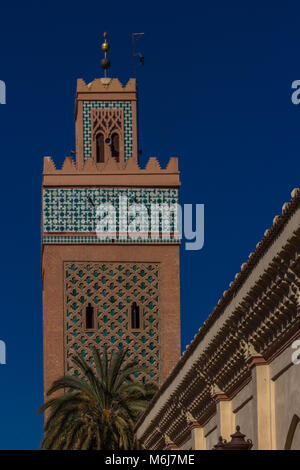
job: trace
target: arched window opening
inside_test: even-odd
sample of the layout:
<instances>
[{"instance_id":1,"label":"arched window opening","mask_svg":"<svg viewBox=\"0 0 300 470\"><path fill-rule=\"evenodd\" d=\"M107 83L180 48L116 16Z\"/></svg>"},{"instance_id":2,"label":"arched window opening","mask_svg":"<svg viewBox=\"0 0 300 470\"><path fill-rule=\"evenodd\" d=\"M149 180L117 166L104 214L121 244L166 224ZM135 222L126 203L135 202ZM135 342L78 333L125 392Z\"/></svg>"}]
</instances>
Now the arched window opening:
<instances>
[{"instance_id":1,"label":"arched window opening","mask_svg":"<svg viewBox=\"0 0 300 470\"><path fill-rule=\"evenodd\" d=\"M131 306L131 325L132 329L139 329L140 327L140 309L137 303L135 302L133 302Z\"/></svg>"},{"instance_id":2,"label":"arched window opening","mask_svg":"<svg viewBox=\"0 0 300 470\"><path fill-rule=\"evenodd\" d=\"M89 303L87 307L86 308L86 329L94 329L94 309L90 303Z\"/></svg>"},{"instance_id":3,"label":"arched window opening","mask_svg":"<svg viewBox=\"0 0 300 470\"><path fill-rule=\"evenodd\" d=\"M98 133L96 137L96 162L99 163L104 163L104 137L102 133Z\"/></svg>"},{"instance_id":4,"label":"arched window opening","mask_svg":"<svg viewBox=\"0 0 300 470\"><path fill-rule=\"evenodd\" d=\"M119 162L120 154L119 147L120 149L119 142L119 136L117 133L113 133L115 134L112 134L111 143L111 147L112 157L114 157L115 158L117 162Z\"/></svg>"}]
</instances>

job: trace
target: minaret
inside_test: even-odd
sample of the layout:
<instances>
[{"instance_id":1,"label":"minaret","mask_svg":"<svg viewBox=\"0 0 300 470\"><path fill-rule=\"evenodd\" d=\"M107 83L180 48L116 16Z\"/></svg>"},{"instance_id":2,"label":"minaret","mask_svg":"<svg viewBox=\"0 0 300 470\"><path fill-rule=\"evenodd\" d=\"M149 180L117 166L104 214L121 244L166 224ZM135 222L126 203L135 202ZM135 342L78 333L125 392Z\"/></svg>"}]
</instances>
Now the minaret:
<instances>
[{"instance_id":1,"label":"minaret","mask_svg":"<svg viewBox=\"0 0 300 470\"><path fill-rule=\"evenodd\" d=\"M149 227L130 229L130 221L124 216L137 204L142 204L150 212L151 205L167 207L177 203L180 183L177 158L171 158L166 168L162 169L155 157L151 157L143 170L138 163L137 128L137 104L136 81L131 78L124 87L117 78L108 78L109 60L107 56L109 48L106 35L102 46L105 56L101 63L105 76L87 84L80 78L77 84L75 115L76 137L76 158L67 157L59 170L49 156L44 158L42 193L42 261L44 340L44 376L46 393L54 380L65 373L79 375L71 360L71 356L76 352L92 363L91 348L95 345L101 350L106 346L109 350L126 347L128 360L136 358L151 370L149 374L140 375L139 379L161 383L180 358L180 329L179 240L175 230L168 231L168 224L163 215L155 234ZM99 233L99 212L108 204L115 209L117 216L116 233ZM108 227L114 220L114 216L108 215Z\"/></svg>"}]
</instances>

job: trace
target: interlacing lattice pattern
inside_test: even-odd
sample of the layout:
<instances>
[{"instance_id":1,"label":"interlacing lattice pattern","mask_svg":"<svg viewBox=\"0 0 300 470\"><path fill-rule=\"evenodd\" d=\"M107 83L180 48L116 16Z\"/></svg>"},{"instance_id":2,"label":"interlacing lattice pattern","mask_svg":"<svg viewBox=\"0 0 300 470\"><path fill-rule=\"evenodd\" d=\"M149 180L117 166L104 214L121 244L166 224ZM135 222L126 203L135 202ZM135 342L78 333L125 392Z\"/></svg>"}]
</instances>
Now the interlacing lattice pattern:
<instances>
[{"instance_id":1,"label":"interlacing lattice pattern","mask_svg":"<svg viewBox=\"0 0 300 470\"><path fill-rule=\"evenodd\" d=\"M65 275L65 371L69 374L79 375L79 371L74 368L71 357L75 351L92 364L91 349L94 345L101 349L107 346L109 351L118 348L128 348L127 358L131 361L138 358L139 363L151 369L150 374L139 374L139 379L149 381L158 382L159 376L159 263L92 263L66 262L64 267ZM141 327L139 331L131 329L130 318L131 306L134 301L140 308ZM95 328L91 331L85 328L85 314L88 304L94 307Z\"/></svg>"},{"instance_id":2,"label":"interlacing lattice pattern","mask_svg":"<svg viewBox=\"0 0 300 470\"><path fill-rule=\"evenodd\" d=\"M98 132L102 132L105 137L110 137L113 131L118 131L123 134L123 109L103 109L105 110L97 109L92 109L92 116L93 136L93 140L98 133Z\"/></svg>"},{"instance_id":3,"label":"interlacing lattice pattern","mask_svg":"<svg viewBox=\"0 0 300 470\"><path fill-rule=\"evenodd\" d=\"M124 138L124 160L127 161L132 155L133 142L132 127L132 106L130 101L83 101L83 123L84 157L84 161L85 161L92 156L92 120L91 111L95 109L122 109L124 118L123 122Z\"/></svg>"}]
</instances>

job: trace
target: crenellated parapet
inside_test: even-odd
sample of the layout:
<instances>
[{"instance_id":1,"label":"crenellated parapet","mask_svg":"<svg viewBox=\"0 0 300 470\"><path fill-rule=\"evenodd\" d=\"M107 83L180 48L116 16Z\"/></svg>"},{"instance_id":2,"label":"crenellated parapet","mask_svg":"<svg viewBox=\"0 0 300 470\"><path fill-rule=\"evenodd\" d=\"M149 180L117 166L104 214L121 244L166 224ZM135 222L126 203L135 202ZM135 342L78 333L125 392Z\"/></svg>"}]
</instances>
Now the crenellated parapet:
<instances>
[{"instance_id":1,"label":"crenellated parapet","mask_svg":"<svg viewBox=\"0 0 300 470\"><path fill-rule=\"evenodd\" d=\"M178 159L175 157L171 157L165 169L161 167L156 157L150 157L145 168L141 168L137 160L131 158L124 164L119 163L113 158L108 159L106 163L96 163L93 159L89 159L80 166L70 157L66 157L61 168L57 168L51 157L44 157L43 182L43 186L49 186L64 185L68 186L73 185L95 185L108 186L115 185L128 186L179 187L180 183L178 165Z\"/></svg>"},{"instance_id":2,"label":"crenellated parapet","mask_svg":"<svg viewBox=\"0 0 300 470\"><path fill-rule=\"evenodd\" d=\"M133 77L129 79L126 85L124 85L120 82L118 78L96 78L91 82L87 84L83 79L77 79L77 88L76 92L79 93L106 93L104 94L111 93L136 93L136 81Z\"/></svg>"}]
</instances>

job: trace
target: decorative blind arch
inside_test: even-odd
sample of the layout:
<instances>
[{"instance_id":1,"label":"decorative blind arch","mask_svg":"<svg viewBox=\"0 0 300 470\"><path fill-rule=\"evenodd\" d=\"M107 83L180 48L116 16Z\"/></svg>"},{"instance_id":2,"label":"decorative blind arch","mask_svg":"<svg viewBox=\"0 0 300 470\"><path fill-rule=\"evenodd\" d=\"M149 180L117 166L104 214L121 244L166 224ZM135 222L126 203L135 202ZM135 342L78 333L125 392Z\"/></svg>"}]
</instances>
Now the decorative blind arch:
<instances>
[{"instance_id":1,"label":"decorative blind arch","mask_svg":"<svg viewBox=\"0 0 300 470\"><path fill-rule=\"evenodd\" d=\"M113 108L107 108L103 109L91 109L91 116L92 138L92 154L97 163L103 163L98 161L97 156L97 136L102 133L104 140L104 158L103 162L107 161L110 156L113 156L117 162L124 162L124 116L123 109ZM105 139L111 139L112 141L110 146L105 144Z\"/></svg>"}]
</instances>

